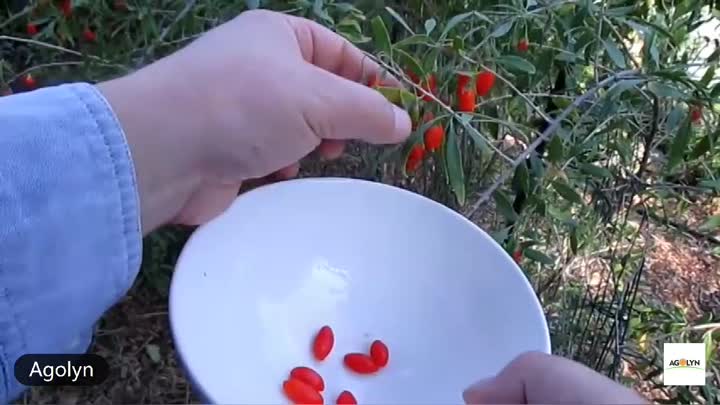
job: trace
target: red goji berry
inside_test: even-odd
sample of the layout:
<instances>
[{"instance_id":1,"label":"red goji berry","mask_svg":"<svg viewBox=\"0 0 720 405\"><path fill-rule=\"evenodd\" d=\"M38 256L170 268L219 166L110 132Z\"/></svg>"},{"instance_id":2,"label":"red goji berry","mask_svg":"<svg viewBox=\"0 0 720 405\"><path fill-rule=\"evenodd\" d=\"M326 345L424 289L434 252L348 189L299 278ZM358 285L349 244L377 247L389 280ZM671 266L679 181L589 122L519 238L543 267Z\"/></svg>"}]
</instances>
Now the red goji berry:
<instances>
[{"instance_id":1,"label":"red goji berry","mask_svg":"<svg viewBox=\"0 0 720 405\"><path fill-rule=\"evenodd\" d=\"M463 90L458 95L458 110L461 112L474 112L476 103L476 95L475 91L471 90Z\"/></svg>"},{"instance_id":2,"label":"red goji berry","mask_svg":"<svg viewBox=\"0 0 720 405\"><path fill-rule=\"evenodd\" d=\"M387 346L383 342L379 340L374 340L370 347L370 355L375 364L380 367L384 367L388 364L389 358L389 351Z\"/></svg>"},{"instance_id":3,"label":"red goji berry","mask_svg":"<svg viewBox=\"0 0 720 405\"><path fill-rule=\"evenodd\" d=\"M66 18L71 16L72 14L72 9L73 7L72 0L61 0L61 2L60 9L62 13Z\"/></svg>"},{"instance_id":4,"label":"red goji berry","mask_svg":"<svg viewBox=\"0 0 720 405\"><path fill-rule=\"evenodd\" d=\"M513 252L512 256L514 261L519 264L521 263L523 256L523 255L521 250L517 250Z\"/></svg>"},{"instance_id":5,"label":"red goji berry","mask_svg":"<svg viewBox=\"0 0 720 405\"><path fill-rule=\"evenodd\" d=\"M368 83L368 87L375 88L380 86L381 85L381 81L379 75L373 73L369 75Z\"/></svg>"},{"instance_id":6,"label":"red goji berry","mask_svg":"<svg viewBox=\"0 0 720 405\"><path fill-rule=\"evenodd\" d=\"M22 80L23 84L26 88L31 89L35 88L37 84L35 78L29 73L24 76Z\"/></svg>"},{"instance_id":7,"label":"red goji berry","mask_svg":"<svg viewBox=\"0 0 720 405\"><path fill-rule=\"evenodd\" d=\"M113 6L116 11L126 11L129 9L128 8L126 0L114 0Z\"/></svg>"},{"instance_id":8,"label":"red goji berry","mask_svg":"<svg viewBox=\"0 0 720 405\"><path fill-rule=\"evenodd\" d=\"M518 51L523 53L528 51L529 47L529 43L528 43L527 39L522 39L518 42L517 47Z\"/></svg>"},{"instance_id":9,"label":"red goji berry","mask_svg":"<svg viewBox=\"0 0 720 405\"><path fill-rule=\"evenodd\" d=\"M420 81L419 77L412 71L408 69L406 69L405 74L410 78L413 83L418 84Z\"/></svg>"},{"instance_id":10,"label":"red goji berry","mask_svg":"<svg viewBox=\"0 0 720 405\"><path fill-rule=\"evenodd\" d=\"M436 78L434 74L430 74L427 79L423 82L422 89L426 92L435 95L437 92L437 83ZM433 101L433 97L427 94L421 93L423 97L422 99L427 102Z\"/></svg>"},{"instance_id":11,"label":"red goji berry","mask_svg":"<svg viewBox=\"0 0 720 405\"><path fill-rule=\"evenodd\" d=\"M476 90L477 96L482 97L486 96L490 92L494 85L496 79L495 74L491 72L486 71L478 74L476 78Z\"/></svg>"},{"instance_id":12,"label":"red goji berry","mask_svg":"<svg viewBox=\"0 0 720 405\"><path fill-rule=\"evenodd\" d=\"M323 404L323 399L321 394L312 387L306 383L297 379L292 378L283 382L283 390L286 396L295 404Z\"/></svg>"},{"instance_id":13,"label":"red goji berry","mask_svg":"<svg viewBox=\"0 0 720 405\"><path fill-rule=\"evenodd\" d=\"M314 356L318 361L322 361L328 356L332 349L334 344L334 335L332 329L326 325L321 328L314 339L312 348Z\"/></svg>"},{"instance_id":14,"label":"red goji berry","mask_svg":"<svg viewBox=\"0 0 720 405\"><path fill-rule=\"evenodd\" d=\"M321 376L321 375L311 368L307 367L297 367L291 370L290 377L304 382L312 387L318 391L324 391L325 387L324 381Z\"/></svg>"},{"instance_id":15,"label":"red goji berry","mask_svg":"<svg viewBox=\"0 0 720 405\"><path fill-rule=\"evenodd\" d=\"M425 132L424 137L425 149L429 152L433 152L441 147L444 139L444 130L443 126L439 125L434 125Z\"/></svg>"},{"instance_id":16,"label":"red goji berry","mask_svg":"<svg viewBox=\"0 0 720 405\"><path fill-rule=\"evenodd\" d=\"M340 393L336 400L336 404L339 405L357 405L357 401L352 393L346 390Z\"/></svg>"},{"instance_id":17,"label":"red goji berry","mask_svg":"<svg viewBox=\"0 0 720 405\"><path fill-rule=\"evenodd\" d=\"M463 74L458 74L457 83L457 92L458 94L462 91L467 89L468 85L471 83L472 79L471 77Z\"/></svg>"},{"instance_id":18,"label":"red goji berry","mask_svg":"<svg viewBox=\"0 0 720 405\"><path fill-rule=\"evenodd\" d=\"M27 34L30 36L33 36L37 34L38 32L38 26L32 23L28 23L26 27Z\"/></svg>"},{"instance_id":19,"label":"red goji berry","mask_svg":"<svg viewBox=\"0 0 720 405\"><path fill-rule=\"evenodd\" d=\"M97 38L97 37L96 33L89 28L85 28L82 34L83 35L83 39L88 42L95 42Z\"/></svg>"},{"instance_id":20,"label":"red goji berry","mask_svg":"<svg viewBox=\"0 0 720 405\"><path fill-rule=\"evenodd\" d=\"M421 160L424 158L425 152L423 145L419 144L413 147L410 152L409 157L411 159Z\"/></svg>"},{"instance_id":21,"label":"red goji berry","mask_svg":"<svg viewBox=\"0 0 720 405\"><path fill-rule=\"evenodd\" d=\"M427 123L433 120L434 118L434 114L430 111L425 111L422 118L423 123Z\"/></svg>"},{"instance_id":22,"label":"red goji berry","mask_svg":"<svg viewBox=\"0 0 720 405\"><path fill-rule=\"evenodd\" d=\"M700 106L696 106L692 108L691 107L690 114L691 118L691 122L696 123L702 119L702 109Z\"/></svg>"},{"instance_id":23,"label":"red goji berry","mask_svg":"<svg viewBox=\"0 0 720 405\"><path fill-rule=\"evenodd\" d=\"M362 353L351 353L344 356L344 363L347 368L359 374L371 374L376 372L379 370L379 366L374 363L373 359L369 355Z\"/></svg>"}]
</instances>

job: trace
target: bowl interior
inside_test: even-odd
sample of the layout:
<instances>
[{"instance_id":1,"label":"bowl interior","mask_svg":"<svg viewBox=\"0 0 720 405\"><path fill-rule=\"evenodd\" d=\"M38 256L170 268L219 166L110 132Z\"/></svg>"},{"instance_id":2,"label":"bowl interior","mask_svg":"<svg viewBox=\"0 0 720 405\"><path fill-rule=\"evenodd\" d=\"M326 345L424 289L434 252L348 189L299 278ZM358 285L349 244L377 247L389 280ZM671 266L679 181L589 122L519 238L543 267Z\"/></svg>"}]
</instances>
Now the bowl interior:
<instances>
[{"instance_id":1,"label":"bowl interior","mask_svg":"<svg viewBox=\"0 0 720 405\"><path fill-rule=\"evenodd\" d=\"M326 379L325 402L331 404L342 390L350 390L361 403L462 403L461 391L471 382L494 374L516 355L527 350L550 351L546 320L526 279L505 252L485 233L450 209L423 197L397 188L359 180L337 179L303 179L266 186L241 196L222 216L197 230L182 252L171 284L170 317L176 347L191 381L210 401L222 403L287 403L280 386L292 368L303 365L315 368ZM342 359L347 352L366 352L373 339L382 339L390 349L390 364L375 376L357 376L344 369ZM319 365L312 359L310 345L314 335L323 324L334 328L336 344L329 358Z\"/></svg>"}]
</instances>

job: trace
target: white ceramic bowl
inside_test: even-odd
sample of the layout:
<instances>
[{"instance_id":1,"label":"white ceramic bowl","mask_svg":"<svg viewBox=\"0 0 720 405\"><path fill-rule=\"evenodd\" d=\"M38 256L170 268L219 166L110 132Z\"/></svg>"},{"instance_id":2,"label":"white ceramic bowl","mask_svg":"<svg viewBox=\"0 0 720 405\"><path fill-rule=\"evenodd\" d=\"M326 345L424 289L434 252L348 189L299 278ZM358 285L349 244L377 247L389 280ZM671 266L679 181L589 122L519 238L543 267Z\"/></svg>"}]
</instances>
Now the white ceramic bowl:
<instances>
[{"instance_id":1,"label":"white ceramic bowl","mask_svg":"<svg viewBox=\"0 0 720 405\"><path fill-rule=\"evenodd\" d=\"M315 368L326 379L325 403L332 404L343 389L351 390L361 404L437 404L462 403L462 390L475 380L493 375L518 354L530 350L549 352L549 335L543 312L526 278L508 255L487 234L455 212L431 200L405 190L381 184L351 179L300 179L262 187L240 196L224 214L197 230L183 250L171 284L170 317L176 348L192 384L208 402L234 404L288 404L280 386L292 368L303 365ZM375 338L383 340L390 349L390 364L375 376L358 376L346 371L341 360L347 352L366 351ZM334 328L336 344L328 359L319 365L311 358L311 340L322 324Z\"/></svg>"}]
</instances>

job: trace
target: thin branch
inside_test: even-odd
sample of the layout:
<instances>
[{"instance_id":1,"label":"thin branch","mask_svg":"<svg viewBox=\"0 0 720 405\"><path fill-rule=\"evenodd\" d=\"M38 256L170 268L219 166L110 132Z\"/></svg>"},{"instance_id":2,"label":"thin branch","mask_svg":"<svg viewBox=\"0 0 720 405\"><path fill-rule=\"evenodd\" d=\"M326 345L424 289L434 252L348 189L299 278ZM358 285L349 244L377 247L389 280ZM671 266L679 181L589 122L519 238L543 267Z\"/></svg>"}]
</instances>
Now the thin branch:
<instances>
[{"instance_id":1,"label":"thin branch","mask_svg":"<svg viewBox=\"0 0 720 405\"><path fill-rule=\"evenodd\" d=\"M164 29L161 33L155 40L146 50L146 51L138 63L138 67L144 65L147 60L154 52L156 47L163 42L165 38L169 33L172 28L184 18L195 5L197 2L197 0L186 0L184 8L178 13L173 21L167 26Z\"/></svg>"},{"instance_id":2,"label":"thin branch","mask_svg":"<svg viewBox=\"0 0 720 405\"><path fill-rule=\"evenodd\" d=\"M541 135L530 144L530 146L517 156L513 161L510 169L501 175L486 191L482 193L477 201L463 214L467 217L472 216L479 208L489 200L497 189L508 180L510 176L514 174L514 170L521 164L523 164L530 154L536 150L540 144L546 141L559 129L562 122L579 106L589 98L595 95L598 90L616 82L616 81L632 79L637 77L638 72L633 70L626 70L618 73L603 80L585 93L574 100L572 104L565 109L558 117L554 119Z\"/></svg>"},{"instance_id":3,"label":"thin branch","mask_svg":"<svg viewBox=\"0 0 720 405\"><path fill-rule=\"evenodd\" d=\"M98 61L110 66L124 68L122 69L127 69L127 67L119 64L114 64L106 60L96 56L88 54L84 54L80 52L60 46L36 40L16 37L4 35L0 35L0 40L6 40L10 41L26 43L43 47L51 49L70 54L81 57L86 57L92 60Z\"/></svg>"}]
</instances>

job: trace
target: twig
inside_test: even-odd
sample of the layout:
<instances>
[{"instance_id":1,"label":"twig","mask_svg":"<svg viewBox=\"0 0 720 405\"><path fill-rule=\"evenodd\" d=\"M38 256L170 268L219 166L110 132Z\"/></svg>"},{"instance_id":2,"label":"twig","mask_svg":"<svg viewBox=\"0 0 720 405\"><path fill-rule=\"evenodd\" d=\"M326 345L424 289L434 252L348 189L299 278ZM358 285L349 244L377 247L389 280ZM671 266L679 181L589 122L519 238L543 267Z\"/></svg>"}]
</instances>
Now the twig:
<instances>
[{"instance_id":1,"label":"twig","mask_svg":"<svg viewBox=\"0 0 720 405\"><path fill-rule=\"evenodd\" d=\"M138 63L138 67L144 65L147 60L153 53L158 44L162 43L173 27L182 20L195 5L198 0L186 0L184 8L178 13L173 21L167 26L164 29L161 33L155 40L146 50L144 54L140 59Z\"/></svg>"},{"instance_id":2,"label":"twig","mask_svg":"<svg viewBox=\"0 0 720 405\"><path fill-rule=\"evenodd\" d=\"M626 70L618 73L603 80L585 93L574 100L558 117L554 119L541 135L537 138L521 153L512 162L511 168L501 175L486 191L482 193L477 201L463 214L467 217L472 216L482 205L486 203L500 186L507 181L517 167L524 162L531 153L537 149L540 144L548 140L559 128L561 124L570 114L574 110L592 96L600 89L621 80L627 80L636 77L638 73L633 70Z\"/></svg>"},{"instance_id":3,"label":"twig","mask_svg":"<svg viewBox=\"0 0 720 405\"><path fill-rule=\"evenodd\" d=\"M11 16L6 20L1 23L0 24L0 29L2 29L17 19L24 16L30 12L32 8L33 7L27 6L23 9L23 10Z\"/></svg>"},{"instance_id":4,"label":"twig","mask_svg":"<svg viewBox=\"0 0 720 405\"><path fill-rule=\"evenodd\" d=\"M44 47L71 54L77 56L84 57L105 63L106 64L114 66L127 67L117 64L113 64L106 60L96 56L82 53L77 51L60 46L36 40L16 37L4 35L0 35L0 40L6 40L10 41L26 43L30 44Z\"/></svg>"}]
</instances>

